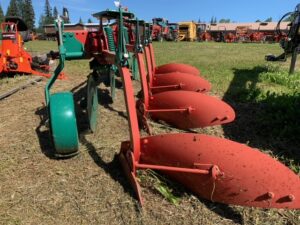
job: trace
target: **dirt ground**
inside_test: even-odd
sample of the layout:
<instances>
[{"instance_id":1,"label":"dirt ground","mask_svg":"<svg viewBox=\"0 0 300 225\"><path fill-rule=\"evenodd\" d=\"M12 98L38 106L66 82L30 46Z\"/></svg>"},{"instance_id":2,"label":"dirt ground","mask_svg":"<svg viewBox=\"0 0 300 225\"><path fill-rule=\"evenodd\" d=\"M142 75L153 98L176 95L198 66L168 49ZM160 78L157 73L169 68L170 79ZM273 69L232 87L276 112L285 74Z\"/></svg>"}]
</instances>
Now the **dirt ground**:
<instances>
[{"instance_id":1,"label":"dirt ground","mask_svg":"<svg viewBox=\"0 0 300 225\"><path fill-rule=\"evenodd\" d=\"M199 224L300 224L299 214L294 211L276 210L268 210L221 205L203 200L193 195L177 184L171 183L170 187L179 198L179 204L175 205L166 200L155 188L155 180L148 171L140 174L145 206L141 208L135 198L132 190L123 173L119 163L115 158L115 154L119 151L121 142L129 138L123 94L122 89L118 89L116 101L112 104L108 95L109 90L102 86L99 90L99 121L96 134L91 134L86 131L87 123L84 112L80 106L80 101L85 97L85 84L86 76L81 73L72 74L72 79L65 81L58 81L55 90L73 90L77 104L78 124L80 132L80 154L70 159L58 160L52 157L53 149L49 136L48 129L45 125L46 113L44 106L44 93L45 81L41 82L14 95L0 102L0 217L0 224L56 224ZM176 130L157 123L151 122L155 134L171 132L176 132ZM223 133L221 126L200 131L222 137ZM135 82L136 89L140 86ZM87 76L89 71L85 71Z\"/></svg>"}]
</instances>

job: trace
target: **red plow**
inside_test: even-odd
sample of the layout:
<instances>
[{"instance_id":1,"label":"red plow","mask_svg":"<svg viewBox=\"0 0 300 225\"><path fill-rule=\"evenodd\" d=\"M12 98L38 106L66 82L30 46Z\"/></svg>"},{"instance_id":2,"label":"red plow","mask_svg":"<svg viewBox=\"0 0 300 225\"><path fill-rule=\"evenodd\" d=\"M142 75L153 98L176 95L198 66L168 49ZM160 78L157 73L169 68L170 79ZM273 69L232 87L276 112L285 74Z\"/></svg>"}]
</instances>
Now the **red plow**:
<instances>
[{"instance_id":1,"label":"red plow","mask_svg":"<svg viewBox=\"0 0 300 225\"><path fill-rule=\"evenodd\" d=\"M117 11L106 11L95 14L100 20L101 28L96 32L90 33L85 40L74 37L85 46L89 45L94 47L84 49L83 57L91 56L94 60L93 65L97 64L97 67L106 66L114 63L122 79L127 112L130 136L130 140L122 143L119 157L125 171L141 203L143 202L141 190L137 177L137 170L151 169L160 171L178 182L202 198L221 203L267 208L277 208L300 209L300 177L279 162L262 152L232 141L202 134L188 133L166 134L151 136L141 137L138 117L142 116L142 120L146 121L149 114L152 118L165 121L177 127L185 129L223 124L234 120L235 114L232 108L224 102L192 88L188 89L165 90L153 95L151 87L151 72L156 76L164 76L163 73L179 74L175 82L170 78L170 83L162 86L186 84L185 77L194 77L200 84L209 83L198 76L199 72L192 66L181 64L170 64L163 69L157 69L155 62L151 70L151 65L154 61L153 49L150 44L151 63L146 53L148 64L148 83L144 60L144 51L147 52L147 47L143 48L140 42L139 28L141 24L137 19L129 25L136 26L135 43L126 43L124 24L127 25L129 20L134 18L134 14L125 11L119 6ZM134 49L138 61L142 87L142 97L139 101L135 99L131 73L128 67L128 51ZM52 136L58 153L69 154L77 150L76 137L72 139L64 139L65 132L60 132L52 129ZM118 28L117 37L114 42L117 47L114 52L107 50L107 43L110 38L108 34L103 31L102 21L107 18L116 20ZM73 54L64 48L62 30L58 24L60 36L60 58L62 63L56 73L62 71L64 60ZM55 74L46 89L47 106L50 108L59 103L51 101L49 91L55 80ZM58 120L50 116L50 125L58 122L62 130L64 126L64 120ZM68 123L76 124L75 114L72 119L68 113ZM92 99L90 111L97 104ZM60 146L62 139L64 144L69 141L68 145ZM60 116L67 110L62 107ZM105 41L99 42L98 37ZM74 104L69 100L70 105Z\"/></svg>"}]
</instances>

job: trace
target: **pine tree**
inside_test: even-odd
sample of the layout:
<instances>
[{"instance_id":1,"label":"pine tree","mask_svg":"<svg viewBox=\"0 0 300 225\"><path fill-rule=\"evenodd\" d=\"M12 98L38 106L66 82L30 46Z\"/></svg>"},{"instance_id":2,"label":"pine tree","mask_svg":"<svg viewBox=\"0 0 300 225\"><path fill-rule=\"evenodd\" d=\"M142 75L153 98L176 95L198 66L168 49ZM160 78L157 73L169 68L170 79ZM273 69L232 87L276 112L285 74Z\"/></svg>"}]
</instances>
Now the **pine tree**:
<instances>
[{"instance_id":1,"label":"pine tree","mask_svg":"<svg viewBox=\"0 0 300 225\"><path fill-rule=\"evenodd\" d=\"M33 30L34 29L35 21L35 15L32 3L32 0L26 0L24 1L23 14L23 18L29 29L29 30Z\"/></svg>"},{"instance_id":2,"label":"pine tree","mask_svg":"<svg viewBox=\"0 0 300 225\"><path fill-rule=\"evenodd\" d=\"M4 15L1 5L0 6L0 22L1 24L4 20Z\"/></svg>"},{"instance_id":3,"label":"pine tree","mask_svg":"<svg viewBox=\"0 0 300 225\"><path fill-rule=\"evenodd\" d=\"M45 18L43 14L41 15L40 16L38 23L38 29L37 27L36 32L41 33L43 32L43 29Z\"/></svg>"},{"instance_id":4,"label":"pine tree","mask_svg":"<svg viewBox=\"0 0 300 225\"><path fill-rule=\"evenodd\" d=\"M6 17L13 16L20 16L18 10L19 12L18 7L17 0L11 0L6 13Z\"/></svg>"},{"instance_id":5,"label":"pine tree","mask_svg":"<svg viewBox=\"0 0 300 225\"><path fill-rule=\"evenodd\" d=\"M20 18L21 16L22 20L24 18L24 14L25 0L16 0L17 8L18 13L17 13Z\"/></svg>"},{"instance_id":6,"label":"pine tree","mask_svg":"<svg viewBox=\"0 0 300 225\"><path fill-rule=\"evenodd\" d=\"M80 16L79 23L82 24L83 24L83 21L81 17Z\"/></svg>"},{"instance_id":7,"label":"pine tree","mask_svg":"<svg viewBox=\"0 0 300 225\"><path fill-rule=\"evenodd\" d=\"M47 0L45 1L44 14L44 19L43 23L44 25L47 24L52 24L54 21L52 14L52 10L50 5L49 0Z\"/></svg>"},{"instance_id":8,"label":"pine tree","mask_svg":"<svg viewBox=\"0 0 300 225\"><path fill-rule=\"evenodd\" d=\"M265 22L272 22L273 18L272 20L272 17L270 17L266 19Z\"/></svg>"},{"instance_id":9,"label":"pine tree","mask_svg":"<svg viewBox=\"0 0 300 225\"><path fill-rule=\"evenodd\" d=\"M291 22L295 20L295 15L290 15L292 16L288 16L285 20L284 18L283 22Z\"/></svg>"},{"instance_id":10,"label":"pine tree","mask_svg":"<svg viewBox=\"0 0 300 225\"><path fill-rule=\"evenodd\" d=\"M53 17L55 20L58 16L58 11L56 7L56 5L53 10Z\"/></svg>"},{"instance_id":11,"label":"pine tree","mask_svg":"<svg viewBox=\"0 0 300 225\"><path fill-rule=\"evenodd\" d=\"M88 23L93 23L93 21L89 18L87 22Z\"/></svg>"},{"instance_id":12,"label":"pine tree","mask_svg":"<svg viewBox=\"0 0 300 225\"><path fill-rule=\"evenodd\" d=\"M64 23L71 23L68 9L64 7L63 8L63 14L64 18L63 16Z\"/></svg>"}]
</instances>

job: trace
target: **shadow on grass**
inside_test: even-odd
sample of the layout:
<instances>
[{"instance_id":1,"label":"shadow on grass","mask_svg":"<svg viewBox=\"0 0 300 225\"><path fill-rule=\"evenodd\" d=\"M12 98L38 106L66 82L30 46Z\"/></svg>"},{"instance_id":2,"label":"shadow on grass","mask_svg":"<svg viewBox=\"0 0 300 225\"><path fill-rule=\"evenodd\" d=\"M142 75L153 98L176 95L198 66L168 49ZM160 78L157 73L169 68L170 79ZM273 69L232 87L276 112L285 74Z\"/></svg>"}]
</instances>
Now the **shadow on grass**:
<instances>
[{"instance_id":1,"label":"shadow on grass","mask_svg":"<svg viewBox=\"0 0 300 225\"><path fill-rule=\"evenodd\" d=\"M123 169L121 166L120 162L117 155L116 154L114 158L111 162L107 163L103 160L101 156L97 153L97 150L93 144L86 139L85 135L81 136L80 141L87 149L90 156L93 160L96 165L101 168L108 174L109 174L111 178L117 182L122 186L124 191L130 195L133 199L137 199L136 198L135 194L131 186L129 181L126 178L126 176L124 176ZM135 202L135 206L137 211L141 210L140 204L136 201Z\"/></svg>"},{"instance_id":2,"label":"shadow on grass","mask_svg":"<svg viewBox=\"0 0 300 225\"><path fill-rule=\"evenodd\" d=\"M229 205L224 204L215 202L198 197L196 197L198 201L205 205L208 209L222 217L232 221L235 223L240 224L244 224L244 219L240 212L236 210L232 207ZM172 189L172 195L173 193L176 198L181 198L186 195L193 195L193 193L186 189L183 185L172 180L172 178L159 172L158 173L161 181L166 185ZM154 192L157 194L157 191Z\"/></svg>"},{"instance_id":3,"label":"shadow on grass","mask_svg":"<svg viewBox=\"0 0 300 225\"><path fill-rule=\"evenodd\" d=\"M86 135L90 133L88 117L86 110L87 103L86 102L87 86L85 81L77 86L72 89L75 104L75 108L77 123L78 132L80 137L79 139L80 143L86 147L88 153L96 165L103 169L113 180L117 181L132 198L136 199L135 194L129 183L123 173L123 171L116 155L112 161L108 163L103 160L101 156L97 152L97 150L92 143L87 140ZM40 123L36 130L37 135L39 139L39 143L41 148L42 153L49 158L55 160L65 160L71 157L62 158L58 158L55 154L55 150L51 136L49 128L45 128L48 121L48 117L47 108L48 107L44 106L36 110L35 114L40 117ZM98 93L99 105L108 109L115 112L118 112L119 115L128 118L123 113L116 110L110 106L112 100L109 94L109 91L105 89L98 89ZM137 200L135 206L137 211L141 210Z\"/></svg>"},{"instance_id":4,"label":"shadow on grass","mask_svg":"<svg viewBox=\"0 0 300 225\"><path fill-rule=\"evenodd\" d=\"M262 72L266 72L266 68L262 67L256 67L252 69L234 69L234 77L223 99L231 104L235 110L237 117L234 122L223 127L226 136L235 141L249 144L249 146L261 149L270 149L275 155L279 157L288 164L292 161L298 165L300 162L300 154L299 150L300 144L300 93L288 94L279 94L263 91L256 85L259 81L259 76Z\"/></svg>"},{"instance_id":5,"label":"shadow on grass","mask_svg":"<svg viewBox=\"0 0 300 225\"><path fill-rule=\"evenodd\" d=\"M71 91L73 95L75 106L75 110L77 123L77 127L79 134L86 133L90 133L88 118L86 110L87 104L86 100L87 92L87 85L86 81L85 81L72 88ZM35 130L37 135L39 139L39 143L43 154L52 159L58 159L55 155L55 150L52 138L51 138L48 114L46 105L38 108L35 113L37 115L40 117L40 122L39 126ZM120 112L111 107L110 105L113 101L109 94L109 91L105 89L98 89L98 93L99 105L100 105L112 111L116 112L121 116L126 117L123 112ZM123 86L118 82L116 82L116 88L120 88ZM99 81L104 83L104 80Z\"/></svg>"}]
</instances>

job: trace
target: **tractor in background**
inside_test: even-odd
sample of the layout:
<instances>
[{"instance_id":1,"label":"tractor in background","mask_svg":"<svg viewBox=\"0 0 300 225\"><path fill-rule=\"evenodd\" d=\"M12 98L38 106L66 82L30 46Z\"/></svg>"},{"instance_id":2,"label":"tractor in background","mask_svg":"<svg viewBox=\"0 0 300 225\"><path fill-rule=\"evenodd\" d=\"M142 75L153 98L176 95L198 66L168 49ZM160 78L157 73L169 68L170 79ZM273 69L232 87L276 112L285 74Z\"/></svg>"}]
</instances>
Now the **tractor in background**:
<instances>
[{"instance_id":1,"label":"tractor in background","mask_svg":"<svg viewBox=\"0 0 300 225\"><path fill-rule=\"evenodd\" d=\"M169 35L170 33L169 38L169 40L172 41L178 41L179 37L179 24L177 23L168 23L169 31L170 29Z\"/></svg>"},{"instance_id":2,"label":"tractor in background","mask_svg":"<svg viewBox=\"0 0 300 225\"><path fill-rule=\"evenodd\" d=\"M193 22L180 22L179 25L179 40L182 41L196 41L197 39L197 27L196 23L192 21Z\"/></svg>"},{"instance_id":3,"label":"tractor in background","mask_svg":"<svg viewBox=\"0 0 300 225\"><path fill-rule=\"evenodd\" d=\"M156 41L160 41L161 42L164 40L171 40L173 39L171 31L168 25L168 20L167 20L163 18L153 18L152 21L153 22L152 27L152 40Z\"/></svg>"},{"instance_id":4,"label":"tractor in background","mask_svg":"<svg viewBox=\"0 0 300 225\"><path fill-rule=\"evenodd\" d=\"M208 31L207 33L207 24L205 23L198 23L197 26L197 39L199 42L204 41L211 41L212 39L211 35Z\"/></svg>"}]
</instances>

